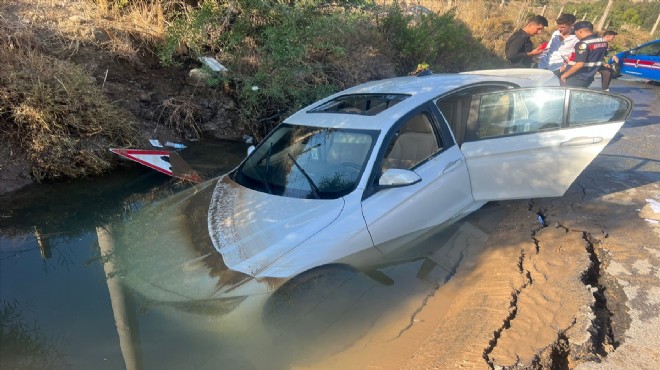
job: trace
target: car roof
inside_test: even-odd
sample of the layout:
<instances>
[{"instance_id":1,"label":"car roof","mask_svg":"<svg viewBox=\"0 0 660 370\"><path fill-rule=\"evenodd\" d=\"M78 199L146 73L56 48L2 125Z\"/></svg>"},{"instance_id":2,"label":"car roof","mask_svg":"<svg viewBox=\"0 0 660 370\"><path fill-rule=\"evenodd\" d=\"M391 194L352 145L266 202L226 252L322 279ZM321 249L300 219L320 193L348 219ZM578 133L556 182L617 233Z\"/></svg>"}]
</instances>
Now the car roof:
<instances>
[{"instance_id":1,"label":"car roof","mask_svg":"<svg viewBox=\"0 0 660 370\"><path fill-rule=\"evenodd\" d=\"M410 76L393 78L369 82L344 90L312 104L298 111L284 121L289 124L325 127L382 130L387 130L402 116L424 103L457 90L477 84L498 83L507 83L521 87L548 86L558 86L558 79L551 71L538 69L503 69L499 70L488 70L448 74L433 74L421 77ZM350 113L340 113L310 112L310 110L328 101L341 96L355 94L402 94L410 96L397 104L375 115L365 115Z\"/></svg>"}]
</instances>

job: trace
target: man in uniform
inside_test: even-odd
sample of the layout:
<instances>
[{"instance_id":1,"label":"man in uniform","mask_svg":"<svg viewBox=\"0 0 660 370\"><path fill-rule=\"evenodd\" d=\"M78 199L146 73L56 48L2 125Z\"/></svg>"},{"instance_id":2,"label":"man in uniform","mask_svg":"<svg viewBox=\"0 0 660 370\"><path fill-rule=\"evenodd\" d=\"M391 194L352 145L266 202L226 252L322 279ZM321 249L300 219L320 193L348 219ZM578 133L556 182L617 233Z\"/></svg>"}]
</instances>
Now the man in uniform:
<instances>
[{"instance_id":1,"label":"man in uniform","mask_svg":"<svg viewBox=\"0 0 660 370\"><path fill-rule=\"evenodd\" d=\"M573 28L576 35L580 41L575 45L575 56L574 61L570 63L563 72L560 77L562 85L580 87L587 87L593 82L594 76L602 64L604 56L607 54L608 46L607 42L593 33L593 23L586 21L581 21L574 24Z\"/></svg>"},{"instance_id":2,"label":"man in uniform","mask_svg":"<svg viewBox=\"0 0 660 370\"><path fill-rule=\"evenodd\" d=\"M534 49L533 44L530 38L540 33L544 28L548 26L548 22L546 18L537 14L522 28L513 33L506 42L505 49L506 57L510 62L513 67L530 68L534 57L540 55L544 50L541 46Z\"/></svg>"}]
</instances>

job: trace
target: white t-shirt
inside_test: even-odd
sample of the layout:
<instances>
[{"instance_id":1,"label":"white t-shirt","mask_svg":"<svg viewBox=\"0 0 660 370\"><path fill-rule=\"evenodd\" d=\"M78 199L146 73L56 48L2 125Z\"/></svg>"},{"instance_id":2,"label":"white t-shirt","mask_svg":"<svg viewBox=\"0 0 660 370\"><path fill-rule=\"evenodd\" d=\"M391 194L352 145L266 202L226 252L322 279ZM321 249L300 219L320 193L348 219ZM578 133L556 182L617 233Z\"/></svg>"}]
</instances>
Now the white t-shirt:
<instances>
[{"instance_id":1,"label":"white t-shirt","mask_svg":"<svg viewBox=\"0 0 660 370\"><path fill-rule=\"evenodd\" d=\"M574 51L575 46L579 40L576 35L570 35L565 38L563 38L558 29L553 32L553 33L543 54L542 54L538 64L538 68L547 69L553 71L558 69L564 65Z\"/></svg>"}]
</instances>

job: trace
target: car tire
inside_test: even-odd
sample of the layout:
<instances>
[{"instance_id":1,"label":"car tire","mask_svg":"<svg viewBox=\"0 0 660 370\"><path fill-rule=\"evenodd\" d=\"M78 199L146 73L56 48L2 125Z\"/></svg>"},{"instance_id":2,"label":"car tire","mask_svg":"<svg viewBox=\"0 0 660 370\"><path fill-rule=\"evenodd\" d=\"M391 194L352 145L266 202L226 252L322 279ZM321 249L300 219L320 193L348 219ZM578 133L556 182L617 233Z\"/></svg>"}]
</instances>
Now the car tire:
<instances>
[{"instance_id":1,"label":"car tire","mask_svg":"<svg viewBox=\"0 0 660 370\"><path fill-rule=\"evenodd\" d=\"M280 341L292 341L303 347L323 333L328 334L339 329L327 326L338 321L347 308L360 298L361 294L356 294L356 291L362 291L374 285L374 282L362 273L347 265L332 264L316 267L293 278L285 283L270 296L264 305L262 313L262 320L270 335Z\"/></svg>"}]
</instances>

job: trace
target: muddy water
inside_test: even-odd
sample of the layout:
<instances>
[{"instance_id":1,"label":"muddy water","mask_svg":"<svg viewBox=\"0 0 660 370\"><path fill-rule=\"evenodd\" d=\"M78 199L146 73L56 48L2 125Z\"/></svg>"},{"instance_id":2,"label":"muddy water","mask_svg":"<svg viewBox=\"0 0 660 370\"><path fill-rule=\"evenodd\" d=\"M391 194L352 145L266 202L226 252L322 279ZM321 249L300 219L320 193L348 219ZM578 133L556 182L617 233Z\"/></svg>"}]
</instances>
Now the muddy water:
<instances>
[{"instance_id":1,"label":"muddy water","mask_svg":"<svg viewBox=\"0 0 660 370\"><path fill-rule=\"evenodd\" d=\"M187 369L280 369L312 367L360 342L397 340L417 321L417 315L439 286L447 283L464 260L480 251L501 209L492 204L446 230L436 231L404 248L376 270L362 271L334 267L322 268L288 282L276 281L258 282L226 270L205 235L205 216L210 182L195 187L174 181L153 171L133 167L99 179L67 184L39 185L0 198L0 286L2 338L0 367L99 369ZM180 153L208 179L232 169L243 157L246 145L225 142L200 144ZM355 359L361 366L370 361Z\"/></svg>"}]
</instances>

